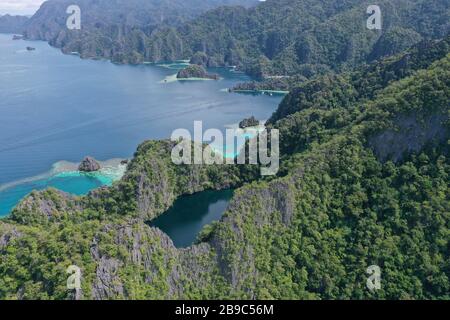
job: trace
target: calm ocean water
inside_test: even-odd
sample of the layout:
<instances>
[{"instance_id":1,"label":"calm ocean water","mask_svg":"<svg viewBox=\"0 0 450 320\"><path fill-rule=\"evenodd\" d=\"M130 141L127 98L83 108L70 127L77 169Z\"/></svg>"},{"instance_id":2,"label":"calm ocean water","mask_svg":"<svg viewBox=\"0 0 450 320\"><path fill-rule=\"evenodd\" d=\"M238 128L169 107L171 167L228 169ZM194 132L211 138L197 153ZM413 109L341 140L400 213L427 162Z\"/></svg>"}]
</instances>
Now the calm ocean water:
<instances>
[{"instance_id":1,"label":"calm ocean water","mask_svg":"<svg viewBox=\"0 0 450 320\"><path fill-rule=\"evenodd\" d=\"M86 154L101 160L131 157L139 143L147 139L169 138L174 129L185 128L192 132L194 120L202 120L205 129L214 128L222 129L252 115L262 120L268 118L281 100L280 96L259 96L231 94L223 90L248 79L246 76L226 70L216 70L224 79L220 81L193 81L164 83L163 79L175 74L176 70L165 67L148 65L136 66L119 66L106 61L81 60L76 56L64 55L44 42L13 41L11 35L0 34L0 216L7 214L18 201L32 190L53 186L65 191L77 194L84 194L92 189L111 182L115 175L83 176L76 172L49 172L59 161L79 162ZM36 51L26 51L27 46L35 47Z\"/></svg>"}]
</instances>

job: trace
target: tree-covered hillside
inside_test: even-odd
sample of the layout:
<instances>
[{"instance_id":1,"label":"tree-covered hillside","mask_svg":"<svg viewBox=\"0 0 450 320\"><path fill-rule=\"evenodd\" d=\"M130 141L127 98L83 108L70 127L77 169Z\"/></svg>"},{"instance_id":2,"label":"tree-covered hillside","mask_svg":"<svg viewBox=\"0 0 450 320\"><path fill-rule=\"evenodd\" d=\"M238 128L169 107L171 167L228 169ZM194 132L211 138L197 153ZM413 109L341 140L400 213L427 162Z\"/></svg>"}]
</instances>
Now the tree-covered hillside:
<instances>
[{"instance_id":1,"label":"tree-covered hillside","mask_svg":"<svg viewBox=\"0 0 450 320\"><path fill-rule=\"evenodd\" d=\"M370 30L365 27L369 16L366 12L372 1L350 0L341 1L329 0L268 0L248 9L242 6L255 3L251 1L171 1L165 6L139 0L121 2L114 7L105 5L102 1L89 4L89 0L78 0L82 8L85 25L83 31L68 31L64 27L66 15L63 10L66 0L51 0L42 7L30 21L26 34L29 38L50 41L52 45L62 48L64 52L78 52L85 58L105 57L119 63L135 63L189 59L196 63L211 67L224 65L235 66L258 78L276 75L311 77L316 74L342 70L400 52L422 40L441 38L448 34L450 9L448 0L381 0L376 3L381 7L382 18L382 30ZM229 5L203 13L208 9L221 4ZM186 17L195 18L186 22Z\"/></svg>"},{"instance_id":2,"label":"tree-covered hillside","mask_svg":"<svg viewBox=\"0 0 450 320\"><path fill-rule=\"evenodd\" d=\"M328 78L320 77L307 81L288 95L269 125L280 130L282 159L279 175L263 179L254 174L255 168L234 166L176 166L169 160L172 143L165 141L147 141L139 147L123 179L112 187L97 190L84 197L73 197L54 190L33 193L20 204L9 218L0 222L0 299L114 299L218 299L450 299L450 235L449 148L450 54L447 40L424 43L397 56ZM163 213L178 196L208 189L238 188L222 220L206 227L199 236L197 244L187 249L176 249L166 234L144 223ZM66 290L66 268L73 263L82 269L82 291L75 293ZM372 292L366 288L366 268L378 264L382 273L382 289ZM308 94L317 103L309 104Z\"/></svg>"},{"instance_id":3,"label":"tree-covered hillside","mask_svg":"<svg viewBox=\"0 0 450 320\"><path fill-rule=\"evenodd\" d=\"M272 1L268 0L255 8L246 9L240 8L221 8L207 13L190 23L178 28L179 38L183 39L184 56L203 53L207 56L206 63L212 65L221 64L240 65L249 73L260 78L272 75L302 75L308 77L312 75L330 70L340 70L402 51L423 39L444 37L449 29L449 2L439 0L433 1L409 0L395 1L385 0L376 2L380 7L382 15L382 30L369 30L365 27L368 16L367 7L373 3L369 1L293 0Z\"/></svg>"},{"instance_id":4,"label":"tree-covered hillside","mask_svg":"<svg viewBox=\"0 0 450 320\"><path fill-rule=\"evenodd\" d=\"M0 15L0 33L16 33L21 34L25 24L27 23L28 19L28 17L22 16Z\"/></svg>"}]
</instances>

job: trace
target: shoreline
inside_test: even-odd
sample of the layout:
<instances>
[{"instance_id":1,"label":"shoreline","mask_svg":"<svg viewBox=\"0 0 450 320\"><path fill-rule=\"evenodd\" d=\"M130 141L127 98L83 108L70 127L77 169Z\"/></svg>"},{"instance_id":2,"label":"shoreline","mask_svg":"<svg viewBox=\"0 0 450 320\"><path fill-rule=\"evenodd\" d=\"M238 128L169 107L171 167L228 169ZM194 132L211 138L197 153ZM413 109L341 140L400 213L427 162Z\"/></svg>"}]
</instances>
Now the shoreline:
<instances>
[{"instance_id":1,"label":"shoreline","mask_svg":"<svg viewBox=\"0 0 450 320\"><path fill-rule=\"evenodd\" d=\"M170 83L186 81L217 81L217 80L206 78L177 78L177 74L176 74L165 77L162 81L157 82L163 84Z\"/></svg>"},{"instance_id":2,"label":"shoreline","mask_svg":"<svg viewBox=\"0 0 450 320\"><path fill-rule=\"evenodd\" d=\"M290 91L276 90L229 90L229 92L240 93L257 93L264 94L268 93L269 94L282 95L286 95L290 93Z\"/></svg>"},{"instance_id":3,"label":"shoreline","mask_svg":"<svg viewBox=\"0 0 450 320\"><path fill-rule=\"evenodd\" d=\"M124 159L115 158L104 161L98 161L102 167L99 171L87 173L78 170L78 163L69 162L64 160L54 163L49 171L33 176L2 184L0 187L0 193L25 184L45 180L50 180L54 178L61 178L79 176L90 176L98 179L101 181L110 181L106 179L109 179L113 182L120 180L125 173L127 165L121 164Z\"/></svg>"}]
</instances>

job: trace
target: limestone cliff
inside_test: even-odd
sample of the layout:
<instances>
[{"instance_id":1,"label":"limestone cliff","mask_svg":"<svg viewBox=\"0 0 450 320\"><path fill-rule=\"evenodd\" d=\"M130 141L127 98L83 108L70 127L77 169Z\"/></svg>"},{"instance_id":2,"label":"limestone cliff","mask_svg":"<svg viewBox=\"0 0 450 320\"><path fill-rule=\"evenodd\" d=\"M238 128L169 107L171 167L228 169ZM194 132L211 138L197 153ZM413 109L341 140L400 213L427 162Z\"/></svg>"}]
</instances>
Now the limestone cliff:
<instances>
[{"instance_id":1,"label":"limestone cliff","mask_svg":"<svg viewBox=\"0 0 450 320\"><path fill-rule=\"evenodd\" d=\"M24 16L20 16L2 15L4 16L0 16L0 33L7 33L22 34L25 28L25 26L29 18Z\"/></svg>"}]
</instances>

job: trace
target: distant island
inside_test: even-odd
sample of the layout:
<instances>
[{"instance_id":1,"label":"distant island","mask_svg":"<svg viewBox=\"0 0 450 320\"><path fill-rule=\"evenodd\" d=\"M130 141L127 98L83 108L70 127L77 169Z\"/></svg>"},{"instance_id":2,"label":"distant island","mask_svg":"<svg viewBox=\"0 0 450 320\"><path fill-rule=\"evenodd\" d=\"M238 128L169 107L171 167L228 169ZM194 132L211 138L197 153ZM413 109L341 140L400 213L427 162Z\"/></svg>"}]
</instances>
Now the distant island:
<instances>
[{"instance_id":1,"label":"distant island","mask_svg":"<svg viewBox=\"0 0 450 320\"><path fill-rule=\"evenodd\" d=\"M205 79L218 80L220 79L219 75L215 74L211 74L206 71L205 68L199 65L191 65L186 68L179 71L177 75L177 79L190 79L194 78L201 79Z\"/></svg>"}]
</instances>

